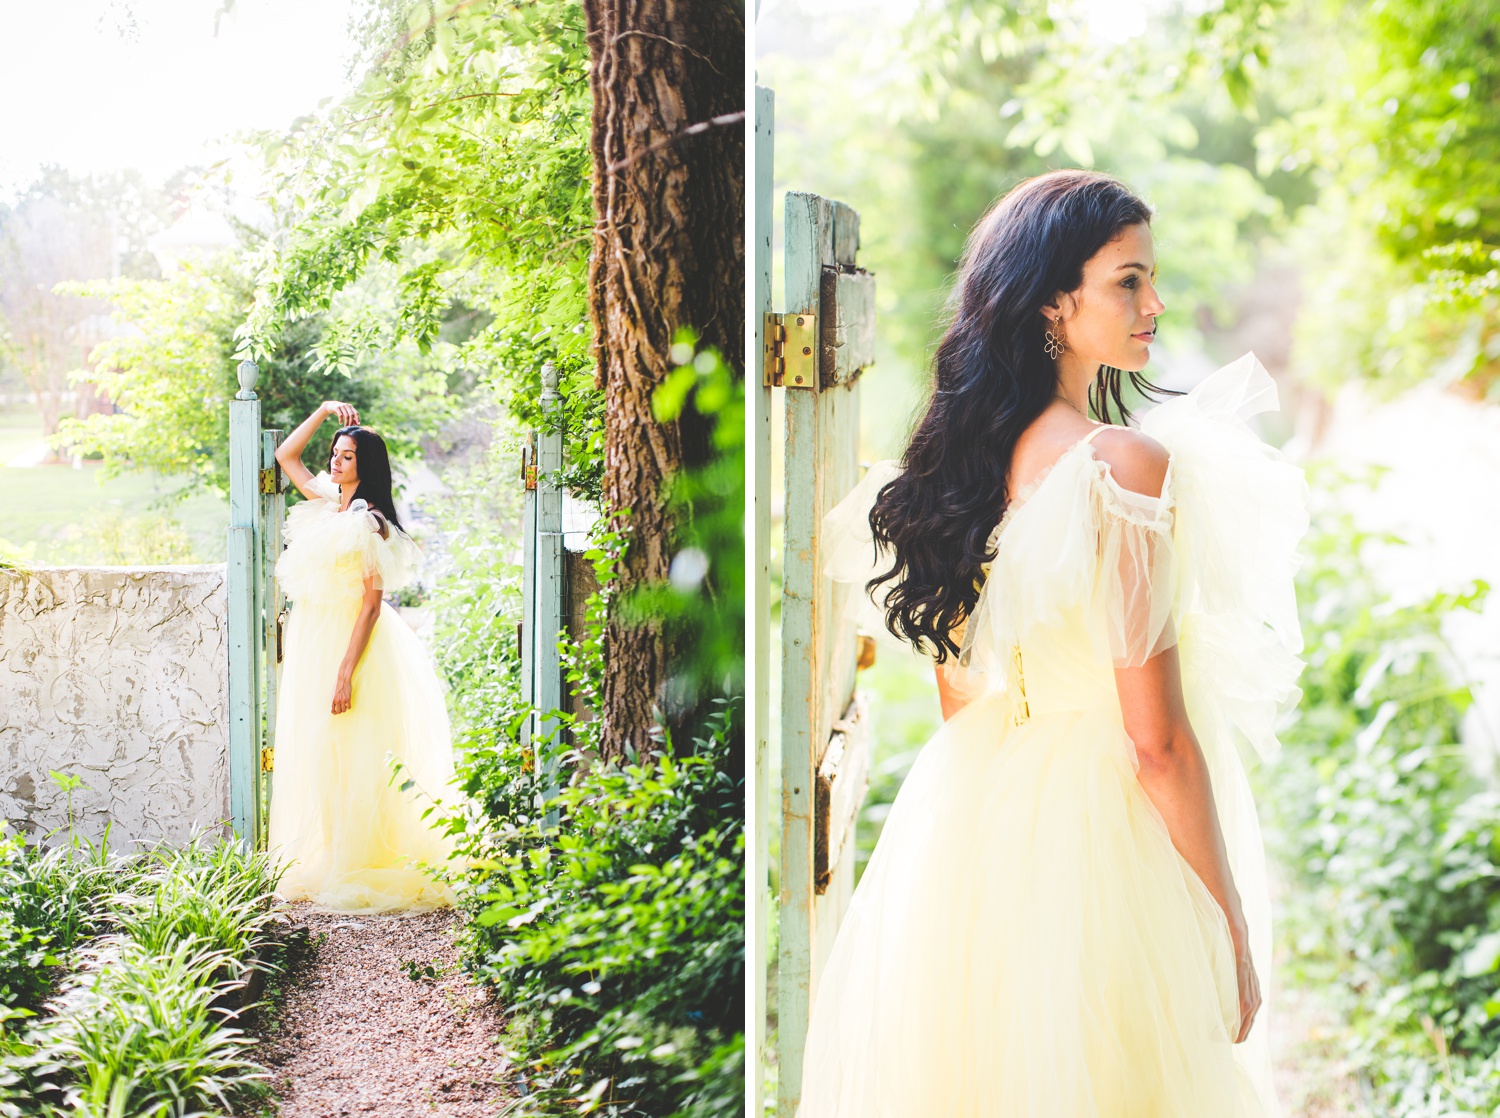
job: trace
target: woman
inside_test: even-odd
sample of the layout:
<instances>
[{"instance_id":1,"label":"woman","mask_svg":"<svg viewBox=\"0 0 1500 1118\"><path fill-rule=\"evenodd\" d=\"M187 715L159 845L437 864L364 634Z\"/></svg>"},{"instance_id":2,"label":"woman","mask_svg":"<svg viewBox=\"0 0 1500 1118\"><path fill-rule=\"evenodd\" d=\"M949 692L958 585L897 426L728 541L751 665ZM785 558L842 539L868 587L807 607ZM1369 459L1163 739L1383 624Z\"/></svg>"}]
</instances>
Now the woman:
<instances>
[{"instance_id":1,"label":"woman","mask_svg":"<svg viewBox=\"0 0 1500 1118\"><path fill-rule=\"evenodd\" d=\"M935 355L935 390L900 465L881 463L827 519L834 578L866 584L890 632L934 654L945 724L918 757L891 810L817 986L804 1059L802 1118L1246 1118L1277 1113L1259 1012L1271 948L1263 850L1237 743L1269 749L1276 706L1294 696L1300 640L1291 580L1296 542L1306 525L1303 477L1247 429L1240 416L1275 405L1275 386L1250 354L1147 413L1139 430L1117 425L1125 373L1140 390L1159 314L1149 207L1109 176L1065 170L1026 181L1004 197L972 234L959 277L954 317Z\"/></svg>"},{"instance_id":2,"label":"woman","mask_svg":"<svg viewBox=\"0 0 1500 1118\"><path fill-rule=\"evenodd\" d=\"M287 899L307 899L328 910L363 912L431 908L453 902L452 890L422 870L419 862L439 867L452 851L450 841L427 825L421 814L453 774L449 727L441 684L419 639L381 598L406 582L420 551L402 530L394 505L389 456L380 435L360 426L357 411L346 402L326 401L279 446L275 458L307 500L289 511L285 529L287 547L276 567L282 588L293 604L286 630L278 700L269 836L270 848L290 865L280 885ZM302 451L327 417L339 420L325 471L315 477L301 464ZM390 758L400 762L404 771L394 780Z\"/></svg>"}]
</instances>

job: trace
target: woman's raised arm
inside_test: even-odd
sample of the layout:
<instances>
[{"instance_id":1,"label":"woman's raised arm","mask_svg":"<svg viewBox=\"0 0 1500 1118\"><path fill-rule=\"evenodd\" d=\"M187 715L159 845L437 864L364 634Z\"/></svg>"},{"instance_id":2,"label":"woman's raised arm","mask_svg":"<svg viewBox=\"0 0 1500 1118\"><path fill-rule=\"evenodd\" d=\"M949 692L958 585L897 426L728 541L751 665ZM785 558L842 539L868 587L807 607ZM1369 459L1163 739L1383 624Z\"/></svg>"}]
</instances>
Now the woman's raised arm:
<instances>
[{"instance_id":1,"label":"woman's raised arm","mask_svg":"<svg viewBox=\"0 0 1500 1118\"><path fill-rule=\"evenodd\" d=\"M352 405L337 401L325 401L278 446L275 456L282 469L300 492L309 499L321 499L324 495L311 488L313 475L300 460L307 445L324 420L332 416L337 418L341 426L358 425L359 419L357 411Z\"/></svg>"}]
</instances>

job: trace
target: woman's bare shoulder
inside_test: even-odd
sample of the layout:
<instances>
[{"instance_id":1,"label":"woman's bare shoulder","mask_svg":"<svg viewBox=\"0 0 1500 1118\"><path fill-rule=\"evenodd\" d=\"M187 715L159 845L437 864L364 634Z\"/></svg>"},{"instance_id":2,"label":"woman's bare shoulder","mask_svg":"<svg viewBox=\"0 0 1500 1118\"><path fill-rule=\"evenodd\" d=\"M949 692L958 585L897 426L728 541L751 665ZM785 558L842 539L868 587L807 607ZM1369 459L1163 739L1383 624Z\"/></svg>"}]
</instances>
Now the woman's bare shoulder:
<instances>
[{"instance_id":1,"label":"woman's bare shoulder","mask_svg":"<svg viewBox=\"0 0 1500 1118\"><path fill-rule=\"evenodd\" d=\"M1096 456L1109 465L1112 476L1121 487L1146 496L1159 497L1163 490L1170 457L1169 453L1161 443L1138 430L1121 426L1112 426L1092 439Z\"/></svg>"},{"instance_id":2,"label":"woman's bare shoulder","mask_svg":"<svg viewBox=\"0 0 1500 1118\"><path fill-rule=\"evenodd\" d=\"M1012 456L1008 488L1012 494L1023 492L1044 475L1067 451L1089 435L1096 425L1069 409L1054 407L1045 411L1028 425L1018 438Z\"/></svg>"}]
</instances>

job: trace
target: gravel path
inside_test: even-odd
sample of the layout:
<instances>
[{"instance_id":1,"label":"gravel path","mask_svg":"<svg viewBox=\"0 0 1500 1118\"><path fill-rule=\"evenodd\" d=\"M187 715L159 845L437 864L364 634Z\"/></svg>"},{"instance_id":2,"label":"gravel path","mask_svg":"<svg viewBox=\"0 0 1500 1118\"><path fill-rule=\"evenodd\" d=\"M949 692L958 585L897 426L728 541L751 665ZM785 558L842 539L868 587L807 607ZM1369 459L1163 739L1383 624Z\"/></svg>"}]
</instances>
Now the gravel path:
<instances>
[{"instance_id":1,"label":"gravel path","mask_svg":"<svg viewBox=\"0 0 1500 1118\"><path fill-rule=\"evenodd\" d=\"M292 919L308 924L314 956L296 972L273 1034L252 1055L270 1071L281 1118L336 1118L340 1116L493 1118L514 1092L504 1081L509 1067L497 1040L503 1024L498 1007L458 969L451 929L455 917L451 910L409 915L364 916L318 913L301 903L293 906ZM404 962L434 970L415 981L403 967Z\"/></svg>"}]
</instances>

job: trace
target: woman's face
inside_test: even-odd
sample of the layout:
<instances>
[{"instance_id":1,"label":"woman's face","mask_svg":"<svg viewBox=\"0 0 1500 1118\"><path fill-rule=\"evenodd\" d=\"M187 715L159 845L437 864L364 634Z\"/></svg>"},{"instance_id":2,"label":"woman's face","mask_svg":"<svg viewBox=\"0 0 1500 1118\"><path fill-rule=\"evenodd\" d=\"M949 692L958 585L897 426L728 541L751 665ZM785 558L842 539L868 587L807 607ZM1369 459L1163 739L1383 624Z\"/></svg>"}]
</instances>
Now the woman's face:
<instances>
[{"instance_id":1,"label":"woman's face","mask_svg":"<svg viewBox=\"0 0 1500 1118\"><path fill-rule=\"evenodd\" d=\"M1084 264L1082 284L1076 291L1062 295L1055 305L1060 309L1068 352L1063 357L1083 363L1091 371L1101 365L1128 371L1141 371L1149 361L1149 347L1155 337L1155 318L1165 309L1153 285L1156 267L1153 239L1149 225L1142 223L1127 227Z\"/></svg>"},{"instance_id":2,"label":"woman's face","mask_svg":"<svg viewBox=\"0 0 1500 1118\"><path fill-rule=\"evenodd\" d=\"M332 481L340 485L357 485L359 481L356 462L356 442L351 436L343 435L336 440L330 459L329 474Z\"/></svg>"}]
</instances>

